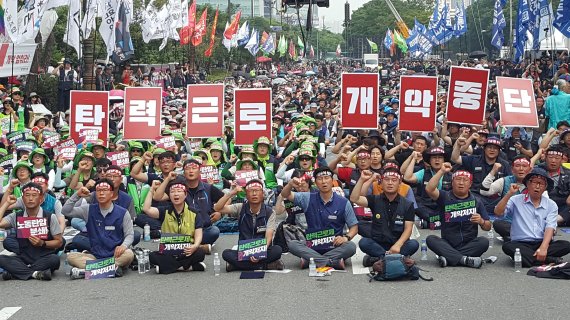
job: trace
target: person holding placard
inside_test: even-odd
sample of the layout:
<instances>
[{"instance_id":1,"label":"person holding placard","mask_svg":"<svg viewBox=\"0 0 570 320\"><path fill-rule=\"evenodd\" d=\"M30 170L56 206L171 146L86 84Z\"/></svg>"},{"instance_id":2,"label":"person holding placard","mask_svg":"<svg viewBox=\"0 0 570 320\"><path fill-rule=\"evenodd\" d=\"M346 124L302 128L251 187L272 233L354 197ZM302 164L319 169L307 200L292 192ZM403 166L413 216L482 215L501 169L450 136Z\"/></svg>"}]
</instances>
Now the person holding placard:
<instances>
[{"instance_id":1,"label":"person holding placard","mask_svg":"<svg viewBox=\"0 0 570 320\"><path fill-rule=\"evenodd\" d=\"M441 178L447 173L451 172L452 168L451 163L444 163L440 170L430 179L426 188L426 193L437 202L439 215L442 222L441 231L441 237L430 235L426 238L427 246L438 256L438 260L441 267L452 266L465 266L479 269L482 265L481 255L488 250L489 240L485 237L478 237L478 228L488 232L492 227L489 217L482 202L469 191L474 177L469 171L458 170L452 174L452 191L439 190L437 187Z\"/></svg>"},{"instance_id":2,"label":"person holding placard","mask_svg":"<svg viewBox=\"0 0 570 320\"><path fill-rule=\"evenodd\" d=\"M76 205L82 198L86 198L92 195L86 187L82 187L63 205L62 213L68 217L74 217L81 218L86 221L90 248L89 253L72 253L68 254L68 260L70 265L74 268L72 274L72 279L81 278L88 260L93 260L114 257L116 266L116 276L122 276L123 272L123 268L129 266L134 258L134 253L129 248L133 242L134 236L133 225L131 217L128 210L118 205L113 204L113 199L114 185L109 179L101 179L95 185L95 192L97 203L91 204L84 203L77 206Z\"/></svg>"},{"instance_id":3,"label":"person holding placard","mask_svg":"<svg viewBox=\"0 0 570 320\"><path fill-rule=\"evenodd\" d=\"M33 278L39 280L51 280L52 273L59 268L60 260L55 251L63 244L62 231L55 215L44 211L41 207L44 197L43 189L38 184L31 182L22 188L24 212L9 214L0 221L0 228L14 228L17 234L20 253L14 256L0 255L0 267L5 270L1 277L5 280L15 279L26 280ZM3 216L9 206L14 205L17 201L16 197L12 195L0 206L0 212Z\"/></svg>"},{"instance_id":4,"label":"person holding placard","mask_svg":"<svg viewBox=\"0 0 570 320\"><path fill-rule=\"evenodd\" d=\"M201 246L203 232L201 215L191 210L185 200L187 192L187 187L183 178L180 177L167 183L166 192L170 201L169 205L157 207L151 206L152 202L152 196L160 185L159 181L155 181L150 191L150 196L146 198L143 209L148 216L158 220L162 223L161 228L161 239L160 250L151 252L150 257L150 263L156 266L157 273L166 274L175 272L181 268L184 270L205 271L206 267L204 261L205 253Z\"/></svg>"},{"instance_id":5,"label":"person holding placard","mask_svg":"<svg viewBox=\"0 0 570 320\"><path fill-rule=\"evenodd\" d=\"M248 182L243 189L234 182L232 190L223 196L214 206L214 210L238 218L239 239L238 250L227 249L221 254L226 263L226 272L237 270L257 270L261 269L278 270L283 270L284 266L281 260L282 248L277 245L272 245L273 235L276 228L276 224L275 213L272 207L264 204L263 183L257 179L253 179ZM245 188L246 197L247 201L243 203L227 204L230 199Z\"/></svg>"},{"instance_id":6,"label":"person holding placard","mask_svg":"<svg viewBox=\"0 0 570 320\"><path fill-rule=\"evenodd\" d=\"M283 198L291 201L303 209L307 223L307 241L300 241L294 240L288 242L290 252L301 259L301 268L308 268L310 259L314 257L317 267L328 266L338 270L344 270L345 266L344 261L354 255L356 251L356 244L350 240L358 233L357 220L352 206L348 200L333 192L333 171L327 166L316 169L313 173L318 192L292 192L292 188L299 188L301 183L299 178L292 179L283 189L281 193ZM349 229L348 233L343 234L345 224ZM307 246L311 243L311 248ZM315 245L317 243L323 245Z\"/></svg>"},{"instance_id":7,"label":"person holding placard","mask_svg":"<svg viewBox=\"0 0 570 320\"><path fill-rule=\"evenodd\" d=\"M414 223L415 213L414 207L412 202L400 196L398 192L402 179L401 173L396 169L386 169L382 174L382 183L383 193L379 195L375 195L361 196L361 190L364 182L368 180L374 179L374 173L368 170L363 171L350 196L350 200L357 205L370 208L372 212L370 227L368 234L364 231L365 224L360 224L362 238L359 243L361 249L366 255L363 260L364 267L370 267L377 261L387 253L398 253L408 257L412 255L418 250L419 246L418 240L410 239Z\"/></svg>"}]
</instances>

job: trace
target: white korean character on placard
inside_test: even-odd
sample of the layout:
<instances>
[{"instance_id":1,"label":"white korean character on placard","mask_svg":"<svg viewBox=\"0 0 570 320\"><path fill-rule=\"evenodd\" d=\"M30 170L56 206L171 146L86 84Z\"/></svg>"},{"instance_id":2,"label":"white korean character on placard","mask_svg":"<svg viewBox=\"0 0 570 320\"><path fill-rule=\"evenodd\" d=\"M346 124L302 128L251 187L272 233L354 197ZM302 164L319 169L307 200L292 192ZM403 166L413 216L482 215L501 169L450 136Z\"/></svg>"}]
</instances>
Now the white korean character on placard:
<instances>
[{"instance_id":1,"label":"white korean character on placard","mask_svg":"<svg viewBox=\"0 0 570 320\"><path fill-rule=\"evenodd\" d=\"M75 112L75 131L80 132L86 129L95 129L102 132L103 119L105 118L105 113L102 109L102 105L91 105L77 104Z\"/></svg>"},{"instance_id":2,"label":"white korean character on placard","mask_svg":"<svg viewBox=\"0 0 570 320\"><path fill-rule=\"evenodd\" d=\"M430 112L430 104L434 101L435 97L430 90L425 90L421 91L416 89L405 90L404 98L405 108L405 112L421 113L422 117L429 118Z\"/></svg>"},{"instance_id":3,"label":"white korean character on placard","mask_svg":"<svg viewBox=\"0 0 570 320\"><path fill-rule=\"evenodd\" d=\"M156 110L157 106L155 100L131 100L129 107L129 122L146 123L153 127L157 125Z\"/></svg>"},{"instance_id":4,"label":"white korean character on placard","mask_svg":"<svg viewBox=\"0 0 570 320\"><path fill-rule=\"evenodd\" d=\"M360 96L360 114L373 114L374 107L373 104L373 87L348 87L346 91L351 97L348 112L350 114L356 114L357 104Z\"/></svg>"},{"instance_id":5,"label":"white korean character on placard","mask_svg":"<svg viewBox=\"0 0 570 320\"><path fill-rule=\"evenodd\" d=\"M452 103L453 107L460 109L475 110L479 109L481 106L480 102L482 90L482 83L465 81L456 81L454 87L454 98Z\"/></svg>"},{"instance_id":6,"label":"white korean character on placard","mask_svg":"<svg viewBox=\"0 0 570 320\"><path fill-rule=\"evenodd\" d=\"M503 94L505 106L505 112L524 113L526 114L531 113L531 109L530 104L532 99L527 90L509 89L503 89Z\"/></svg>"},{"instance_id":7,"label":"white korean character on placard","mask_svg":"<svg viewBox=\"0 0 570 320\"><path fill-rule=\"evenodd\" d=\"M192 116L192 123L195 124L202 123L200 124L211 123L217 123L220 121L218 116L219 106L219 102L217 97L195 97L191 99L194 105L204 105L200 106L191 108Z\"/></svg>"},{"instance_id":8,"label":"white korean character on placard","mask_svg":"<svg viewBox=\"0 0 570 320\"><path fill-rule=\"evenodd\" d=\"M256 131L259 130L263 131L267 129L267 124L266 103L242 103L240 107L240 120L244 122L249 122L249 124L240 124L240 130ZM260 124L259 121L264 122Z\"/></svg>"}]
</instances>

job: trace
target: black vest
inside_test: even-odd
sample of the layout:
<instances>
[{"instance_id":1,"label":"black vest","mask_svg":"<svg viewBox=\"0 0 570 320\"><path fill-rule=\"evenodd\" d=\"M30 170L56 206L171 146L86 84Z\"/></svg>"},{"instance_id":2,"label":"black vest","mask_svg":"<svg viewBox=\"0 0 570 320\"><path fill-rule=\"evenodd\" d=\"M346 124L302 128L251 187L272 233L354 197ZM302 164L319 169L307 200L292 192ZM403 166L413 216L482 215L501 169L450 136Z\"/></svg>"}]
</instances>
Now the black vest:
<instances>
[{"instance_id":1,"label":"black vest","mask_svg":"<svg viewBox=\"0 0 570 320\"><path fill-rule=\"evenodd\" d=\"M196 191L195 192L189 191L187 192L186 201L192 211L196 212L202 219L204 223L203 227L206 228L211 225L210 218L210 214L213 208L211 198L211 191L212 185L200 182Z\"/></svg>"},{"instance_id":2,"label":"black vest","mask_svg":"<svg viewBox=\"0 0 570 320\"><path fill-rule=\"evenodd\" d=\"M404 198L398 195L396 200L398 204L395 212L388 213L384 194L374 198L376 211L372 213L372 222L371 233L372 239L379 243L388 244L392 245L399 239L404 229L405 222L404 217L406 213L414 210L412 203Z\"/></svg>"},{"instance_id":3,"label":"black vest","mask_svg":"<svg viewBox=\"0 0 570 320\"><path fill-rule=\"evenodd\" d=\"M252 215L248 201L245 201L242 206L239 216L238 228L239 230L239 240L247 240L252 239L265 238L265 233L267 229L267 223L273 211L271 207L264 204L261 205L260 212L255 216Z\"/></svg>"},{"instance_id":4,"label":"black vest","mask_svg":"<svg viewBox=\"0 0 570 320\"><path fill-rule=\"evenodd\" d=\"M422 203L427 204L432 203L433 205L432 209L435 209L437 206L435 201L431 199L431 198L427 193L425 189L427 184L433 176L432 170L425 168L424 171L423 183L418 183L416 187L416 197L421 199ZM451 190L451 186L452 174L448 173L443 175L442 186L441 190L447 191Z\"/></svg>"},{"instance_id":5,"label":"black vest","mask_svg":"<svg viewBox=\"0 0 570 320\"><path fill-rule=\"evenodd\" d=\"M60 69L59 72L59 84L58 88L61 90L71 90L73 87L73 81L74 69L70 70L66 73L64 69Z\"/></svg>"}]
</instances>

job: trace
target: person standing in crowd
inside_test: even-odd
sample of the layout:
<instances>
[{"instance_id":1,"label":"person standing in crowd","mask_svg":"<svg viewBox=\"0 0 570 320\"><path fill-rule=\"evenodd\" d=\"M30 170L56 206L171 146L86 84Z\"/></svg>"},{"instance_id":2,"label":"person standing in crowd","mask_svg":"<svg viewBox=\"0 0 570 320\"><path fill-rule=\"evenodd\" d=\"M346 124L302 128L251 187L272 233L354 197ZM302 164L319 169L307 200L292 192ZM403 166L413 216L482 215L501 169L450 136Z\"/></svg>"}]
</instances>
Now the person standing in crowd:
<instances>
[{"instance_id":1,"label":"person standing in crowd","mask_svg":"<svg viewBox=\"0 0 570 320\"><path fill-rule=\"evenodd\" d=\"M58 98L57 111L66 112L70 107L70 94L71 90L75 88L79 83L79 79L78 74L72 67L72 62L68 59L64 59L62 62L52 73L58 77Z\"/></svg>"}]
</instances>

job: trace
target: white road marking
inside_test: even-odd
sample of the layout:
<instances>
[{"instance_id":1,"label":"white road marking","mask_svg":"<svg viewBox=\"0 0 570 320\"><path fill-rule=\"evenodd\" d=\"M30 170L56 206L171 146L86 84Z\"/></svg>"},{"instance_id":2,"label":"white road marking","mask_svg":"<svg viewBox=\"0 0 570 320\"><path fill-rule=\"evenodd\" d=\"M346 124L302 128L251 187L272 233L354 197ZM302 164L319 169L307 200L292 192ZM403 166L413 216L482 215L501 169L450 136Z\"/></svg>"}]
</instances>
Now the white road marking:
<instances>
[{"instance_id":1,"label":"white road marking","mask_svg":"<svg viewBox=\"0 0 570 320\"><path fill-rule=\"evenodd\" d=\"M8 319L18 311L22 308L20 307L6 307L0 310L0 320L6 320Z\"/></svg>"},{"instance_id":2,"label":"white road marking","mask_svg":"<svg viewBox=\"0 0 570 320\"><path fill-rule=\"evenodd\" d=\"M352 273L355 274L368 274L369 272L369 268L363 267L362 262L363 264L363 259L365 254L361 251L358 245L358 243L361 238L361 236L357 234L357 235L351 240L357 244L357 249L355 255L354 254L351 258L352 268Z\"/></svg>"}]
</instances>

